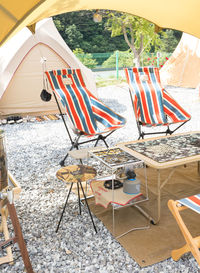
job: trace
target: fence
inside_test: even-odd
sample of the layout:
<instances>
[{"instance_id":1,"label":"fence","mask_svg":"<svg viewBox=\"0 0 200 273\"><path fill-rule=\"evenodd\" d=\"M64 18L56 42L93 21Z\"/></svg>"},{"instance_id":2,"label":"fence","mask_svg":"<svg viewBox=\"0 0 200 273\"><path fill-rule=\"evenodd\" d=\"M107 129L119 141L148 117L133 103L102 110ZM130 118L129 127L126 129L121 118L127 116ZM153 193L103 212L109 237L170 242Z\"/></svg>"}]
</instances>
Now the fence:
<instances>
[{"instance_id":1,"label":"fence","mask_svg":"<svg viewBox=\"0 0 200 273\"><path fill-rule=\"evenodd\" d=\"M134 57L133 53L129 52L128 52L114 51L116 52L104 53L92 53L76 54L76 55L80 60L81 62L94 71L103 71L116 70L116 75L118 79L119 74L119 70L124 68L125 67L135 66L134 61ZM140 58L140 62L141 66L152 66L161 68L171 55L171 53L162 52L159 52L155 53L143 53Z\"/></svg>"}]
</instances>

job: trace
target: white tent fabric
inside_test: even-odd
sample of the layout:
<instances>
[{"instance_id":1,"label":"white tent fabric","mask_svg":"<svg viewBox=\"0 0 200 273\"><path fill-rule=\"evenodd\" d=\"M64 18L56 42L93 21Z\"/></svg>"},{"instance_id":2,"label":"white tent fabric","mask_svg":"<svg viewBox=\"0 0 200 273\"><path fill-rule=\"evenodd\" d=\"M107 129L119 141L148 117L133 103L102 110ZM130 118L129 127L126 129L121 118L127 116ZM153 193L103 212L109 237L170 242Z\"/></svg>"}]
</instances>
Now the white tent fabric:
<instances>
[{"instance_id":1,"label":"white tent fabric","mask_svg":"<svg viewBox=\"0 0 200 273\"><path fill-rule=\"evenodd\" d=\"M180 41L172 55L169 59L161 69L160 72L161 80L164 85L170 85L180 87L191 88L195 88L199 85L200 81L200 39L188 34L184 33L183 34Z\"/></svg>"},{"instance_id":2,"label":"white tent fabric","mask_svg":"<svg viewBox=\"0 0 200 273\"><path fill-rule=\"evenodd\" d=\"M0 48L0 116L19 114L24 115L30 114L31 115L53 113L57 112L57 106L53 97L50 102L41 101L40 94L43 88L43 68L45 65L47 70L56 69L60 69L68 67L81 68L83 72L83 76L87 87L97 96L94 76L92 71L84 66L76 57L66 44L60 35L55 26L52 19L48 18L37 23L36 30L36 34L32 35L30 31L26 28L25 28L6 43L5 45ZM41 60L45 58L46 59L45 64Z\"/></svg>"}]
</instances>

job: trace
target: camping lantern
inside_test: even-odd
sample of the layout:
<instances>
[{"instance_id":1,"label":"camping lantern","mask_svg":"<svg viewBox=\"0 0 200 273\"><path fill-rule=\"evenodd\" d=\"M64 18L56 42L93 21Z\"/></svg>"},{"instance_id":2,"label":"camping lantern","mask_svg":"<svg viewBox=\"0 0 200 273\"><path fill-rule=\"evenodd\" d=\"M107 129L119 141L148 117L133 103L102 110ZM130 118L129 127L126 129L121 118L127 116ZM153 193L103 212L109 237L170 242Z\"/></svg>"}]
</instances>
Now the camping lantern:
<instances>
[{"instance_id":1,"label":"camping lantern","mask_svg":"<svg viewBox=\"0 0 200 273\"><path fill-rule=\"evenodd\" d=\"M134 171L132 170L128 170L126 173L127 179L124 181L123 186L123 192L127 194L139 194L140 192L140 184L141 184L140 180L136 178L136 175Z\"/></svg>"},{"instance_id":2,"label":"camping lantern","mask_svg":"<svg viewBox=\"0 0 200 273\"><path fill-rule=\"evenodd\" d=\"M96 10L95 14L93 16L93 21L97 23L100 23L102 20L102 16L99 12L98 14L98 10Z\"/></svg>"},{"instance_id":3,"label":"camping lantern","mask_svg":"<svg viewBox=\"0 0 200 273\"><path fill-rule=\"evenodd\" d=\"M1 191L8 186L8 180L7 163L6 152L5 148L5 144L4 131L2 130L0 130L0 191Z\"/></svg>"}]
</instances>

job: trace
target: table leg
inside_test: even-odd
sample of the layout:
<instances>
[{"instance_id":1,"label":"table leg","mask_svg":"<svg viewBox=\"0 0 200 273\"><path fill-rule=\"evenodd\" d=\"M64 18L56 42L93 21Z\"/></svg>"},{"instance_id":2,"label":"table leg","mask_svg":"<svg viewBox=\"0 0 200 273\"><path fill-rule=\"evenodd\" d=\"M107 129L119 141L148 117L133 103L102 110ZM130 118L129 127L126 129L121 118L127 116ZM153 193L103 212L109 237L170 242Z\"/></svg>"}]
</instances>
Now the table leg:
<instances>
[{"instance_id":1,"label":"table leg","mask_svg":"<svg viewBox=\"0 0 200 273\"><path fill-rule=\"evenodd\" d=\"M173 168L170 172L167 178L162 182L161 181L161 172L160 174L161 170L159 168L157 171L157 217L156 221L151 221L152 224L156 224L159 223L161 215L161 191L162 189L170 179L174 173L176 168L177 167L173 167Z\"/></svg>"}]
</instances>

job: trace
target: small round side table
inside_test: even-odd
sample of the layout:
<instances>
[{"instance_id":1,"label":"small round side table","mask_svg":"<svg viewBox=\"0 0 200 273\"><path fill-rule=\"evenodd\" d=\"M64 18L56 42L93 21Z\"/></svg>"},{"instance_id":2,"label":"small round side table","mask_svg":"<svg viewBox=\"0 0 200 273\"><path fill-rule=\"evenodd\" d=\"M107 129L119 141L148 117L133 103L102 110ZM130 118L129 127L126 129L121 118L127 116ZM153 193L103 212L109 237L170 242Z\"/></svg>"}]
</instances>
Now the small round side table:
<instances>
[{"instance_id":1,"label":"small round side table","mask_svg":"<svg viewBox=\"0 0 200 273\"><path fill-rule=\"evenodd\" d=\"M85 200L92 223L96 233L97 233L97 230L95 225L93 219L87 200L82 184L82 182L86 182L89 180L93 179L96 175L96 171L93 167L85 165L71 165L62 168L58 170L56 174L57 178L65 182L71 183L71 184L62 213L57 227L56 232L57 233L67 204L72 188L73 184L77 182L78 195L79 211L81 215L81 207L80 192L79 185L81 189Z\"/></svg>"}]
</instances>

